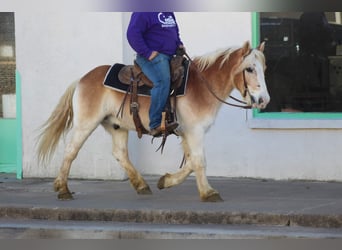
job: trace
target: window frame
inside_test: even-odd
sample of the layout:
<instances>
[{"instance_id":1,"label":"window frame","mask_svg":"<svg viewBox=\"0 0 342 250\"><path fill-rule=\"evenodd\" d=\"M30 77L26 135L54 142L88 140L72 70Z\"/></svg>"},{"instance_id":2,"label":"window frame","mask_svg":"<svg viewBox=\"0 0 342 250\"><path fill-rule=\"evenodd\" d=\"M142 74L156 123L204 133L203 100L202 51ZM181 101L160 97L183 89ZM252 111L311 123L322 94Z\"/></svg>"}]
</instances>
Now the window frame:
<instances>
[{"instance_id":1,"label":"window frame","mask_svg":"<svg viewBox=\"0 0 342 250\"><path fill-rule=\"evenodd\" d=\"M342 128L342 112L275 112L265 112L261 113L259 109L254 109L248 114L249 126L252 128ZM253 47L258 46L260 42L260 12L252 12L252 43ZM284 124L284 120L289 121L288 124ZM263 119L266 122L262 122Z\"/></svg>"}]
</instances>

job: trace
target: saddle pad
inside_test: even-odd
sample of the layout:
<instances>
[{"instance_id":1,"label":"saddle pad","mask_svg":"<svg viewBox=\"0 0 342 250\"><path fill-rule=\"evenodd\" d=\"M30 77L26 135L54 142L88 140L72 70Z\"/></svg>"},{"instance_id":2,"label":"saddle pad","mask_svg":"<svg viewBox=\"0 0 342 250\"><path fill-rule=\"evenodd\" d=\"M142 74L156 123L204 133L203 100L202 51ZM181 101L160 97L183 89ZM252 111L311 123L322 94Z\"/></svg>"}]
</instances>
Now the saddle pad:
<instances>
[{"instance_id":1,"label":"saddle pad","mask_svg":"<svg viewBox=\"0 0 342 250\"><path fill-rule=\"evenodd\" d=\"M118 75L119 71L126 65L118 63L116 63L111 66L106 75L103 83L105 87L108 87L113 89L117 91L126 93L130 86L126 84L121 82L118 77ZM180 87L179 87L177 91L176 96L181 96L185 95L186 87L188 76L189 62L185 60L185 71L182 83ZM151 87L144 85L140 86L138 86L138 96L149 96L152 94L150 93Z\"/></svg>"}]
</instances>

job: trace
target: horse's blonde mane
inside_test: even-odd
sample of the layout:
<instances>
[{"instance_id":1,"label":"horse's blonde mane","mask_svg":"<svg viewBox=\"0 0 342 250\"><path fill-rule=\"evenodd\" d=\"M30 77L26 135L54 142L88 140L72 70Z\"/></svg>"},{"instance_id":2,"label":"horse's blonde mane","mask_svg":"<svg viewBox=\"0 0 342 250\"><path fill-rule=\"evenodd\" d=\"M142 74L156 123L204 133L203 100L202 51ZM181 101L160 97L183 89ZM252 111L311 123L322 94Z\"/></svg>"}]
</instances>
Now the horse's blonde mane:
<instances>
[{"instance_id":1,"label":"horse's blonde mane","mask_svg":"<svg viewBox=\"0 0 342 250\"><path fill-rule=\"evenodd\" d=\"M194 60L196 63L200 71L202 71L206 69L215 63L218 58L222 57L222 60L220 64L220 68L221 68L223 64L227 61L232 53L233 52L239 48L227 48L225 49L221 49L217 50L214 52L209 53L202 56L198 56L194 58Z\"/></svg>"}]
</instances>

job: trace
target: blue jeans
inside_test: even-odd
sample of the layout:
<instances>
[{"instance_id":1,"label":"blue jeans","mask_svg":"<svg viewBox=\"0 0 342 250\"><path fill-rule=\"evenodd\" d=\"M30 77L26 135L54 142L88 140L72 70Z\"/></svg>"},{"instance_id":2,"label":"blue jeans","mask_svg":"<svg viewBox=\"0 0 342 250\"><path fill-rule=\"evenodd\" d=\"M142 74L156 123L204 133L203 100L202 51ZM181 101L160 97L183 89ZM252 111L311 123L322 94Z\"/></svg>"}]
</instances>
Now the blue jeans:
<instances>
[{"instance_id":1,"label":"blue jeans","mask_svg":"<svg viewBox=\"0 0 342 250\"><path fill-rule=\"evenodd\" d=\"M159 53L155 58L151 61L141 56L137 55L136 62L141 68L144 74L152 81L154 85L151 91L151 102L149 111L149 115L150 121L149 125L151 129L158 127L161 123L161 113L164 111L169 93L170 89L170 64L171 56Z\"/></svg>"}]
</instances>

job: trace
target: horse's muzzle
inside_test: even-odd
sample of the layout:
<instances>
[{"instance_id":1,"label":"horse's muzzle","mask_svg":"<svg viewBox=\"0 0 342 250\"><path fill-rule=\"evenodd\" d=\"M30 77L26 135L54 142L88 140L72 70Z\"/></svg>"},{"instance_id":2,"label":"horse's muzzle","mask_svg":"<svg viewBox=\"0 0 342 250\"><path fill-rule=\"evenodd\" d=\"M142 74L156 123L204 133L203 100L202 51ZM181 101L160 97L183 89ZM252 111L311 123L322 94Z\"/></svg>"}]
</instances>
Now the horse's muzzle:
<instances>
[{"instance_id":1,"label":"horse's muzzle","mask_svg":"<svg viewBox=\"0 0 342 250\"><path fill-rule=\"evenodd\" d=\"M251 100L253 109L254 108L262 109L266 108L266 107L270 100L270 97L268 95L264 97L260 96L258 97L254 97L256 96L251 95Z\"/></svg>"}]
</instances>

